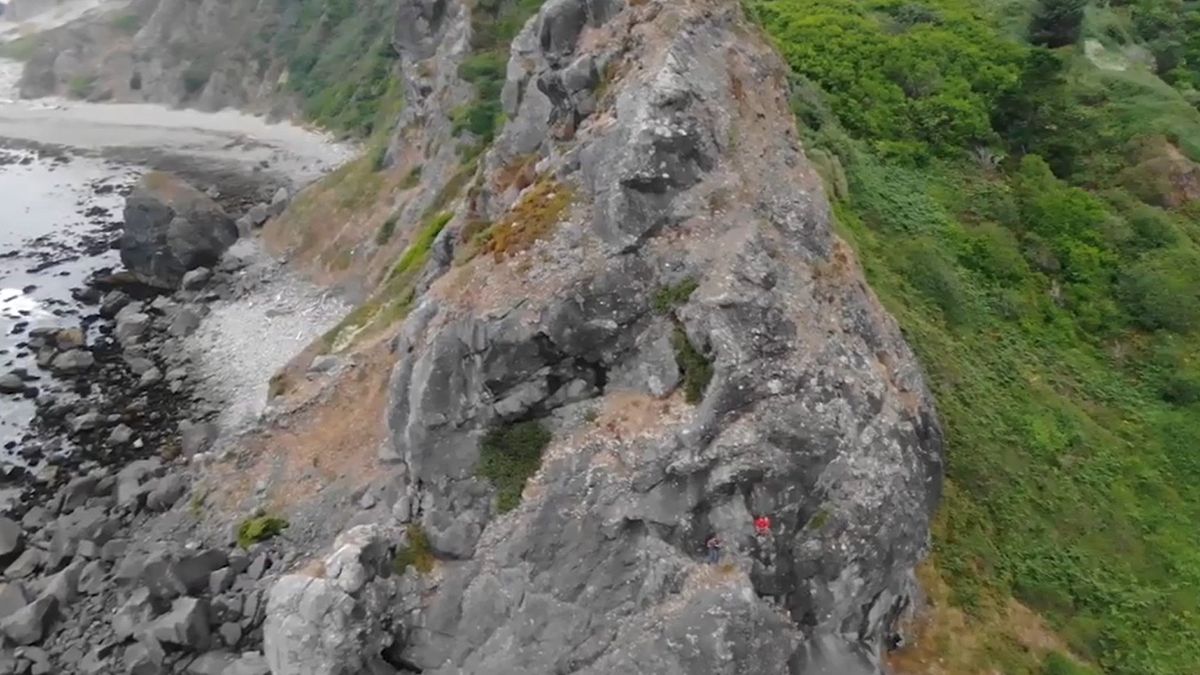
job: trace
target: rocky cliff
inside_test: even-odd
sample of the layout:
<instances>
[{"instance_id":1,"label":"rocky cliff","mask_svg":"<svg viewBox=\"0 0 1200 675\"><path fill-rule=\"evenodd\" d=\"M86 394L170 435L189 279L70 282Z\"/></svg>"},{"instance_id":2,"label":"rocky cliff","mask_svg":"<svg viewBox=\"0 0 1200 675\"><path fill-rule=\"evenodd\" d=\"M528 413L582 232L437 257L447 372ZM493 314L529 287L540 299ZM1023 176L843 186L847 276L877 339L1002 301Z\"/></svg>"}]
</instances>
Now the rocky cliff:
<instances>
[{"instance_id":1,"label":"rocky cliff","mask_svg":"<svg viewBox=\"0 0 1200 675\"><path fill-rule=\"evenodd\" d=\"M383 451L403 482L389 520L347 531L326 559L281 580L272 591L264 637L267 658L274 673L350 673L382 665L427 673L875 673L917 596L912 570L924 553L941 480L941 434L918 367L897 328L868 290L853 256L832 232L829 206L793 128L783 64L730 0L549 0L513 41L501 98L507 121L457 198L435 202L436 227L411 215L430 206L402 208L398 229L415 255L422 236L434 236L426 259L405 253L376 295L403 295L387 415L391 438ZM450 113L432 102L460 91L471 27L465 2L406 0L395 40L408 77L410 109L389 155L401 168L452 153L451 139L435 132ZM423 174L421 194L447 193L446 170ZM720 562L704 561L705 542L714 533L724 544ZM770 534L756 536L752 520L769 515ZM414 133L433 135L419 150L404 145Z\"/></svg>"}]
</instances>

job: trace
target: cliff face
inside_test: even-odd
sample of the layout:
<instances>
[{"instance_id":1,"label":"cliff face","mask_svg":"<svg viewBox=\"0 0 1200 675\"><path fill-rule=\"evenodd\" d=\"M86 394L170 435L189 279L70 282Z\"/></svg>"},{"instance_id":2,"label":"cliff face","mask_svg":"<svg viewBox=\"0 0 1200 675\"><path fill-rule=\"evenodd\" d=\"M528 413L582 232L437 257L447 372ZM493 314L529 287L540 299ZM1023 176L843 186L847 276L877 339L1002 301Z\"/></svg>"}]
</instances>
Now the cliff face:
<instances>
[{"instance_id":1,"label":"cliff face","mask_svg":"<svg viewBox=\"0 0 1200 675\"><path fill-rule=\"evenodd\" d=\"M318 570L286 577L272 591L265 650L275 673L354 673L374 660L428 673L874 673L917 593L912 570L924 552L941 482L941 434L918 367L897 329L867 288L853 256L831 231L829 206L792 128L784 66L730 0L549 0L513 41L502 98L506 122L460 199L450 201L419 282L411 283L391 378L387 458L397 464L404 484L391 521L347 532ZM409 108L388 156L405 167L436 159L447 165L422 175L421 198L399 212L412 252L434 192L443 193L452 158L446 101L462 97L461 69L470 39L469 11L458 0L406 0L395 38L407 78ZM429 557L392 575L386 549L399 538L403 554ZM725 545L720 563L704 562L705 541L715 533ZM752 523L758 514L771 517L771 534L756 537ZM533 447L536 470L526 484L519 468ZM403 261L389 279L407 274Z\"/></svg>"}]
</instances>

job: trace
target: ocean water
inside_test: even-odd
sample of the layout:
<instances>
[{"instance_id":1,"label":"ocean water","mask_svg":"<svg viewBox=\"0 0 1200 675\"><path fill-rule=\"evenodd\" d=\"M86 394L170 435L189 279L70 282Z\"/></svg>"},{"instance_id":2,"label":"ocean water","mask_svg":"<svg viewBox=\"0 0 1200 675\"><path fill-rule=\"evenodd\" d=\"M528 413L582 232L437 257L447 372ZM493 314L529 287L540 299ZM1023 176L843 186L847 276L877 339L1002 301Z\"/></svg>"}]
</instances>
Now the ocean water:
<instances>
[{"instance_id":1,"label":"ocean water","mask_svg":"<svg viewBox=\"0 0 1200 675\"><path fill-rule=\"evenodd\" d=\"M0 374L22 367L33 373L39 372L30 352L22 346L30 329L38 326L79 327L82 315L96 310L84 308L72 298L71 289L82 287L85 280L96 269L120 265L116 250L104 250L94 255L80 252L81 247L95 249L95 242L115 236L112 232L102 232L100 224L119 220L123 199L118 189L136 179L136 170L99 159L77 158L66 161L29 152L0 149L0 254ZM23 433L34 411L31 400L0 394L0 462L11 454L5 446L16 442ZM89 239L93 245L84 246Z\"/></svg>"}]
</instances>

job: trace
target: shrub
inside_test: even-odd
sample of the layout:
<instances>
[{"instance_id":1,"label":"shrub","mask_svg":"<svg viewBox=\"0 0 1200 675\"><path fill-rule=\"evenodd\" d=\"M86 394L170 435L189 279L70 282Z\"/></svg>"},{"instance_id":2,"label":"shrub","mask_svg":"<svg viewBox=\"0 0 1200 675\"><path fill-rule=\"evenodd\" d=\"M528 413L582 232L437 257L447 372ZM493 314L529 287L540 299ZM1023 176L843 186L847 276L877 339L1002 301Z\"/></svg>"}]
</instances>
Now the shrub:
<instances>
[{"instance_id":1,"label":"shrub","mask_svg":"<svg viewBox=\"0 0 1200 675\"><path fill-rule=\"evenodd\" d=\"M932 240L921 238L906 243L899 249L904 277L917 291L941 311L946 321L952 325L960 325L968 320L970 312L968 299L964 289L964 283L954 265Z\"/></svg>"},{"instance_id":2,"label":"shrub","mask_svg":"<svg viewBox=\"0 0 1200 675\"><path fill-rule=\"evenodd\" d=\"M83 99L88 97L92 94L97 77L94 75L79 75L72 78L68 84L68 93L71 98Z\"/></svg>"},{"instance_id":3,"label":"shrub","mask_svg":"<svg viewBox=\"0 0 1200 675\"><path fill-rule=\"evenodd\" d=\"M686 303L689 298L699 285L693 278L687 278L672 286L662 287L656 294L653 301L654 308L660 314L668 314L676 308Z\"/></svg>"},{"instance_id":4,"label":"shrub","mask_svg":"<svg viewBox=\"0 0 1200 675\"><path fill-rule=\"evenodd\" d=\"M687 402L695 404L702 400L713 375L712 363L692 344L686 332L682 326L676 325L672 338L677 363L682 373L685 398Z\"/></svg>"},{"instance_id":5,"label":"shrub","mask_svg":"<svg viewBox=\"0 0 1200 675\"><path fill-rule=\"evenodd\" d=\"M248 549L255 543L275 537L288 527L289 523L285 519L264 515L242 520L237 529L237 544L244 549Z\"/></svg>"},{"instance_id":6,"label":"shrub","mask_svg":"<svg viewBox=\"0 0 1200 675\"><path fill-rule=\"evenodd\" d=\"M409 524L406 529L407 539L407 545L398 550L393 562L393 569L397 574L402 575L411 567L415 569L422 574L426 574L433 570L434 558L432 550L427 534L419 524Z\"/></svg>"},{"instance_id":7,"label":"shrub","mask_svg":"<svg viewBox=\"0 0 1200 675\"><path fill-rule=\"evenodd\" d=\"M542 180L527 190L505 218L491 227L488 231L485 249L493 254L497 261L503 261L506 256L526 249L551 232L553 226L560 220L573 198L571 189L551 180Z\"/></svg>"},{"instance_id":8,"label":"shrub","mask_svg":"<svg viewBox=\"0 0 1200 675\"><path fill-rule=\"evenodd\" d=\"M1079 39L1087 0L1041 0L1036 7L1029 28L1030 39L1034 44L1054 48L1073 44Z\"/></svg>"},{"instance_id":9,"label":"shrub","mask_svg":"<svg viewBox=\"0 0 1200 675\"><path fill-rule=\"evenodd\" d=\"M185 68L181 75L181 81L186 94L190 95L194 95L203 90L210 80L212 73L212 66L210 60L202 58L194 61Z\"/></svg>"},{"instance_id":10,"label":"shrub","mask_svg":"<svg viewBox=\"0 0 1200 675\"><path fill-rule=\"evenodd\" d=\"M135 13L131 12L127 12L118 15L113 18L111 24L114 29L127 35L132 35L138 32L141 26L141 18Z\"/></svg>"},{"instance_id":11,"label":"shrub","mask_svg":"<svg viewBox=\"0 0 1200 675\"><path fill-rule=\"evenodd\" d=\"M490 481L497 491L497 508L500 513L511 511L519 505L525 483L540 467L542 453L552 438L551 433L538 421L533 420L501 426L492 430L482 439L478 474Z\"/></svg>"},{"instance_id":12,"label":"shrub","mask_svg":"<svg viewBox=\"0 0 1200 675\"><path fill-rule=\"evenodd\" d=\"M395 214L386 219L376 234L375 243L380 246L385 245L390 240L394 233L398 218Z\"/></svg>"},{"instance_id":13,"label":"shrub","mask_svg":"<svg viewBox=\"0 0 1200 675\"><path fill-rule=\"evenodd\" d=\"M1200 325L1200 257L1188 250L1170 249L1162 252L1151 252L1125 270L1120 281L1119 294L1133 321L1148 329L1162 329L1179 333L1187 332Z\"/></svg>"},{"instance_id":14,"label":"shrub","mask_svg":"<svg viewBox=\"0 0 1200 675\"><path fill-rule=\"evenodd\" d=\"M1057 651L1053 651L1048 654L1043 662L1041 675L1098 675L1096 670L1076 662L1069 657Z\"/></svg>"}]
</instances>

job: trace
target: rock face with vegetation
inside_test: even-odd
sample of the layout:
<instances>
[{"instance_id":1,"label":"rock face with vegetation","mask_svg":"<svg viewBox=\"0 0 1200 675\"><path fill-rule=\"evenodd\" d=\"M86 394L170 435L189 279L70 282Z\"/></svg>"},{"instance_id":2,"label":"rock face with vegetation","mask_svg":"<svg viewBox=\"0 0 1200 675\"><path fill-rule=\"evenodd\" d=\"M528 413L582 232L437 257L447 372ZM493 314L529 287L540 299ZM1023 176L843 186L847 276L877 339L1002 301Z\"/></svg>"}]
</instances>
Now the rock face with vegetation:
<instances>
[{"instance_id":1,"label":"rock face with vegetation","mask_svg":"<svg viewBox=\"0 0 1200 675\"><path fill-rule=\"evenodd\" d=\"M177 289L189 270L215 266L223 253L238 239L238 229L234 222L213 199L173 175L152 171L144 176L126 200L124 211L124 226L120 242L121 261L142 282L159 288Z\"/></svg>"},{"instance_id":2,"label":"rock face with vegetation","mask_svg":"<svg viewBox=\"0 0 1200 675\"><path fill-rule=\"evenodd\" d=\"M393 511L410 550L419 542L430 565L406 565L400 578L375 575L340 593L331 577L285 577L270 598L265 652L277 663L329 663L329 641L306 638L329 606L349 625L359 654L427 672L875 673L916 597L913 569L927 549L928 526L941 489L941 434L917 365L894 324L866 289L852 254L831 232L829 204L799 145L788 110L785 67L731 2L624 3L618 0L553 0L516 35L499 97L507 121L481 160L466 199L455 200L432 243L432 280L414 294L394 347L398 360L390 382L388 459L401 465L405 489ZM415 59L446 30L428 11L453 18L461 4L411 4L416 17L400 29ZM705 541L714 533L725 543L721 564L704 563ZM752 522L758 514L772 518L772 535L756 539ZM316 583L340 600L305 604Z\"/></svg>"}]
</instances>

